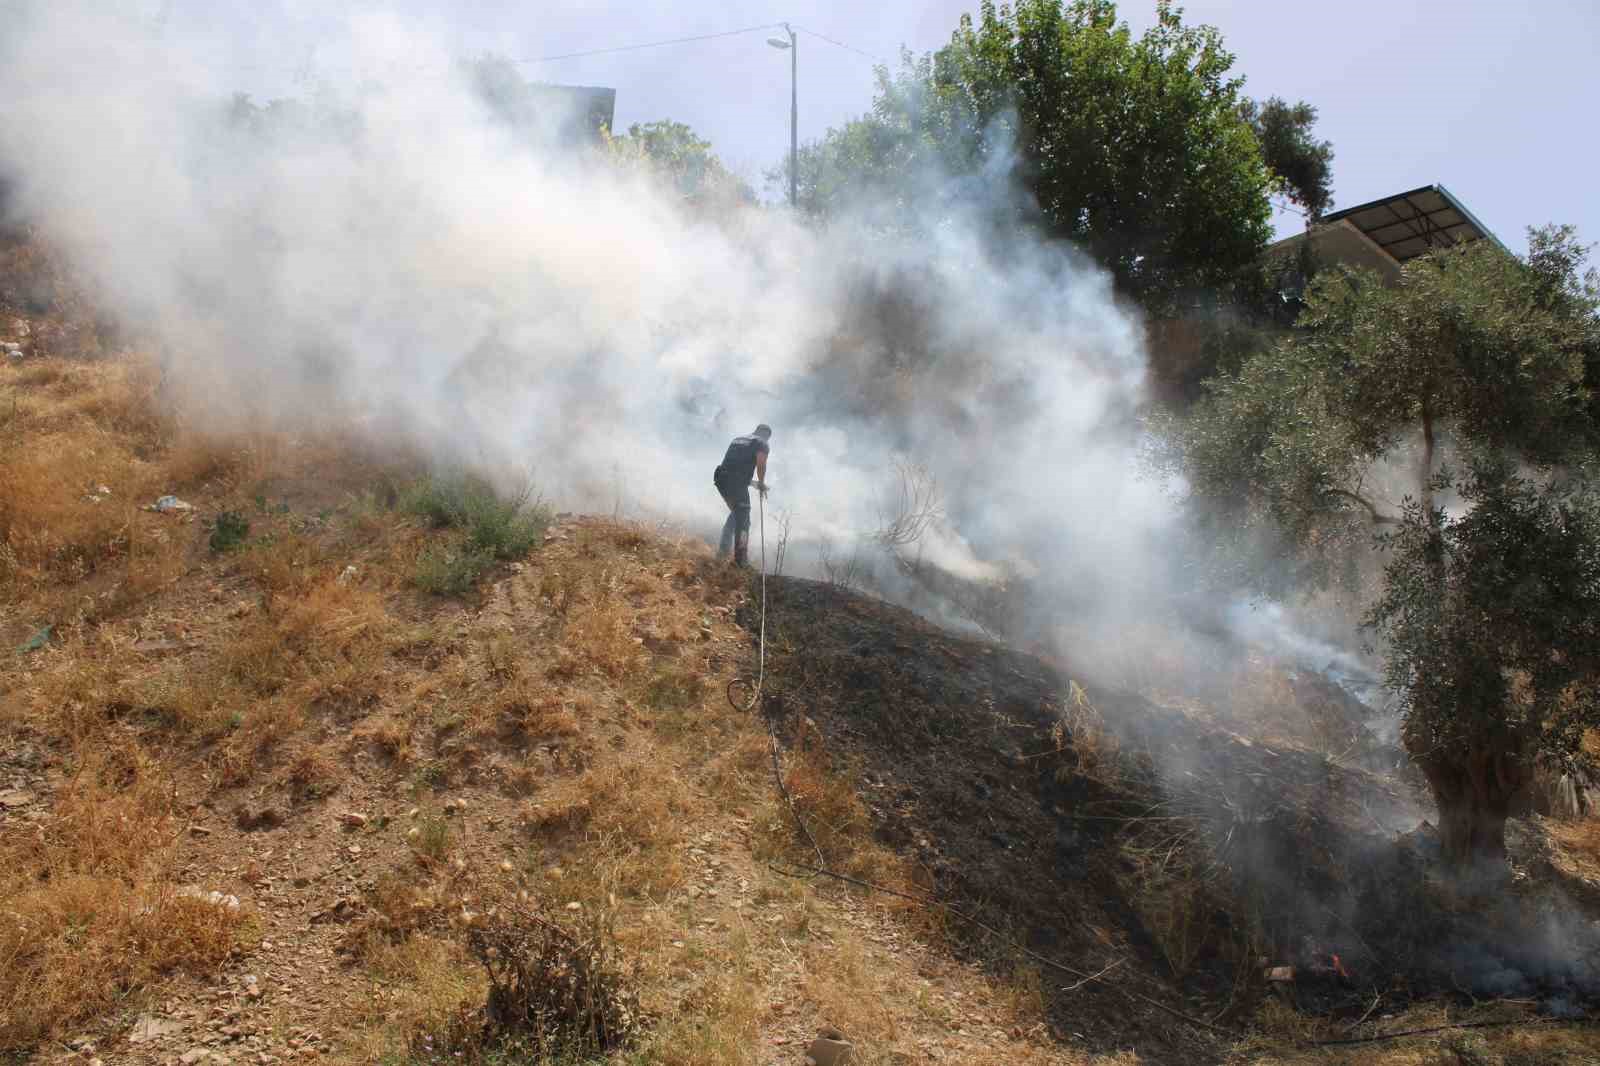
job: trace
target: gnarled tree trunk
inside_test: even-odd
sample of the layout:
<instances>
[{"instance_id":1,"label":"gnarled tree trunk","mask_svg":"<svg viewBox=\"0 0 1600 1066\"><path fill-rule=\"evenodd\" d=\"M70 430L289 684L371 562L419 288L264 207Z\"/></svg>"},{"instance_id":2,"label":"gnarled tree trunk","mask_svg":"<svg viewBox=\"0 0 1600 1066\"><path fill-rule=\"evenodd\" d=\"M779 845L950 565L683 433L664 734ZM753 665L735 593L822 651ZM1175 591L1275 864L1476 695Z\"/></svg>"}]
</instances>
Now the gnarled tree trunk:
<instances>
[{"instance_id":1,"label":"gnarled tree trunk","mask_svg":"<svg viewBox=\"0 0 1600 1066\"><path fill-rule=\"evenodd\" d=\"M1504 830L1507 817L1527 779L1527 769L1517 751L1481 742L1449 752L1434 751L1418 760L1438 805L1442 859L1447 866L1462 869L1489 864L1503 866L1506 859Z\"/></svg>"}]
</instances>

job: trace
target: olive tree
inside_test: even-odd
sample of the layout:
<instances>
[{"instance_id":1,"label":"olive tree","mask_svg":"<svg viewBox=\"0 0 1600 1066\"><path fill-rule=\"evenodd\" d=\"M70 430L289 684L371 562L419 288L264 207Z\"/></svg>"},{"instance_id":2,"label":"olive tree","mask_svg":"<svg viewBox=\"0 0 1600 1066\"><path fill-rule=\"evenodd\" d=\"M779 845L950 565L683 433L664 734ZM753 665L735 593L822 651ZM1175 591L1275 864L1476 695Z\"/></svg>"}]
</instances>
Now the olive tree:
<instances>
[{"instance_id":1,"label":"olive tree","mask_svg":"<svg viewBox=\"0 0 1600 1066\"><path fill-rule=\"evenodd\" d=\"M1265 593L1329 585L1363 552L1381 552L1384 576L1367 604L1366 625L1386 657L1387 679L1401 699L1404 742L1437 800L1444 855L1456 865L1503 857L1504 822L1538 758L1575 759L1584 729L1600 723L1600 511L1592 386L1600 343L1596 285L1569 228L1534 231L1525 261L1486 241L1413 260L1390 287L1366 273L1329 270L1317 275L1292 335L1213 382L1191 418L1172 433L1182 472L1214 523L1254 546L1251 574Z\"/></svg>"}]
</instances>

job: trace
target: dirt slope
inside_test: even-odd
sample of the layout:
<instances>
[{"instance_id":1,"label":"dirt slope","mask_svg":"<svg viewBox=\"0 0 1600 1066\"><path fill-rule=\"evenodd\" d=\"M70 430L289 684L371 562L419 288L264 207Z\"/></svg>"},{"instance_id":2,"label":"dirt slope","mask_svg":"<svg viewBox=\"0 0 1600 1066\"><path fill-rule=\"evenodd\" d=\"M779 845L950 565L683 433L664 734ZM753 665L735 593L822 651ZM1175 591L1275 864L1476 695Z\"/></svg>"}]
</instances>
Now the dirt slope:
<instances>
[{"instance_id":1,"label":"dirt slope","mask_svg":"<svg viewBox=\"0 0 1600 1066\"><path fill-rule=\"evenodd\" d=\"M487 984L462 935L518 905L574 929L610 928L650 1021L628 1061L670 1064L795 1063L818 1026L836 1024L857 1041L860 1063L1194 1063L1289 1054L1284 1035L1320 1031L1295 1011L1262 1019L1243 932L1227 925L1226 884L1188 833L1194 811L1154 809L1166 784L1145 745L1220 743L1171 728L1148 740L1117 734L1110 693L1079 688L1041 661L942 632L903 611L807 582L772 585L773 695L756 715L733 710L722 690L754 664L752 587L674 531L566 516L523 556L491 565L463 597L427 595L417 575L462 546L400 502L425 467L338 436L201 435L163 405L160 382L138 358L82 363L32 356L0 368L8 447L0 472L0 563L0 1054L21 1062L435 1062L423 1039L483 1004ZM896 896L780 872L815 857L793 825L797 811L832 867L851 877L960 904L1008 936L985 934ZM1341 787L1361 781L1300 754L1254 754L1258 771L1280 757ZM1243 1045L1152 1005L1185 1013L1268 1034ZM780 771L794 811L774 788L768 721L784 741ZM1045 957L1104 979L1081 983L1038 959ZM145 510L171 492L191 510Z\"/></svg>"}]
</instances>

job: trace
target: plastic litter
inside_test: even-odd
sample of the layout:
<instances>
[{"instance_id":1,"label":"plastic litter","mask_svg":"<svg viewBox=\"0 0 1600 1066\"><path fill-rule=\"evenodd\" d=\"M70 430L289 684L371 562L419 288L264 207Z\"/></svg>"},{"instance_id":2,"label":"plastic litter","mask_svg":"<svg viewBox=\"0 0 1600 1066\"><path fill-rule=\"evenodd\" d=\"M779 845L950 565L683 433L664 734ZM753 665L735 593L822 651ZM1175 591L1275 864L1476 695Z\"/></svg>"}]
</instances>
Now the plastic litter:
<instances>
[{"instance_id":1,"label":"plastic litter","mask_svg":"<svg viewBox=\"0 0 1600 1066\"><path fill-rule=\"evenodd\" d=\"M48 624L40 629L16 649L19 654L26 654L43 648L48 642L53 630L53 624Z\"/></svg>"},{"instance_id":2,"label":"plastic litter","mask_svg":"<svg viewBox=\"0 0 1600 1066\"><path fill-rule=\"evenodd\" d=\"M162 513L183 512L193 511L195 507L173 495L163 495L153 505L149 505L146 510Z\"/></svg>"}]
</instances>

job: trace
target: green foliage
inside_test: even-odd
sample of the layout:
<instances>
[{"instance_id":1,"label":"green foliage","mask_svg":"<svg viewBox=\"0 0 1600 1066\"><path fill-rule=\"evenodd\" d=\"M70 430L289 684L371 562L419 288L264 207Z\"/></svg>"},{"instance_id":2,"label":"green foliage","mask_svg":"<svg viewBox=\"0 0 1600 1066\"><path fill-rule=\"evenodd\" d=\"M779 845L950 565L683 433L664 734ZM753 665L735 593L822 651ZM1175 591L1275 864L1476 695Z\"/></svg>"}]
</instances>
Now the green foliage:
<instances>
[{"instance_id":1,"label":"green foliage","mask_svg":"<svg viewBox=\"0 0 1600 1066\"><path fill-rule=\"evenodd\" d=\"M1194 291L1225 286L1239 270L1254 260L1270 235L1269 179L1254 132L1240 110L1239 79L1227 77L1233 61L1215 28L1183 26L1178 9L1159 2L1157 25L1136 39L1109 0L1022 0L1011 8L984 1L977 21L965 16L948 46L919 60L903 54L899 73L880 69L873 111L807 147L800 159L802 202L810 212L828 213L864 198L878 201L880 224L913 227L938 221L939 198L989 197L995 180L1013 176L1030 196L1001 209L1053 236L1075 241L1110 270L1122 289L1159 311Z\"/></svg>"},{"instance_id":2,"label":"green foliage","mask_svg":"<svg viewBox=\"0 0 1600 1066\"><path fill-rule=\"evenodd\" d=\"M730 172L711 150L710 142L703 140L687 124L662 120L643 124L634 124L622 135L605 134L604 143L614 162L626 168L648 171L666 183L678 195L687 200L748 201L754 199L751 190Z\"/></svg>"},{"instance_id":3,"label":"green foliage","mask_svg":"<svg viewBox=\"0 0 1600 1066\"><path fill-rule=\"evenodd\" d=\"M531 487L525 486L512 496L503 497L485 481L465 474L423 478L408 489L402 500L405 509L421 517L436 528L456 531L457 536L441 544L429 546L419 554L414 578L418 587L438 595L461 595L473 588L480 577L497 561L520 558L541 542L549 523L549 510L532 499Z\"/></svg>"},{"instance_id":4,"label":"green foliage","mask_svg":"<svg viewBox=\"0 0 1600 1066\"><path fill-rule=\"evenodd\" d=\"M234 550L243 544L250 528L249 520L243 513L236 511L224 511L217 516L209 538L209 548L215 553L224 553Z\"/></svg>"},{"instance_id":5,"label":"green foliage","mask_svg":"<svg viewBox=\"0 0 1600 1066\"><path fill-rule=\"evenodd\" d=\"M494 557L490 553L470 550L459 546L429 546L418 555L413 577L417 587L433 595L450 596L461 596L472 590L484 573L494 565Z\"/></svg>"},{"instance_id":6,"label":"green foliage","mask_svg":"<svg viewBox=\"0 0 1600 1066\"><path fill-rule=\"evenodd\" d=\"M469 551L487 554L493 559L506 560L520 557L539 544L549 523L549 510L533 498L531 487L526 485L510 496L501 496L487 481L467 475L425 477L413 485L404 499L406 509L424 518L435 527L457 529L466 532L465 546Z\"/></svg>"},{"instance_id":7,"label":"green foliage","mask_svg":"<svg viewBox=\"0 0 1600 1066\"><path fill-rule=\"evenodd\" d=\"M1295 334L1217 380L1190 421L1172 425L1173 457L1220 538L1261 548L1246 574L1263 593L1281 595L1298 586L1325 586L1370 544L1384 553L1387 568L1367 624L1385 644L1389 681L1403 697L1406 739L1439 799L1450 854L1452 835L1477 852L1497 850L1508 800L1539 753L1571 754L1582 725L1594 722L1600 659L1591 649L1600 612L1600 511L1596 511L1596 347L1600 334L1596 285L1569 228L1533 232L1528 261L1517 260L1487 240L1413 260L1391 288L1370 274L1324 271L1312 283Z\"/></svg>"},{"instance_id":8,"label":"green foliage","mask_svg":"<svg viewBox=\"0 0 1600 1066\"><path fill-rule=\"evenodd\" d=\"M451 842L451 831L448 823L441 815L430 812L422 818L416 828L417 832L413 842L417 853L434 862L442 862L449 850Z\"/></svg>"},{"instance_id":9,"label":"green foliage","mask_svg":"<svg viewBox=\"0 0 1600 1066\"><path fill-rule=\"evenodd\" d=\"M1516 465L1503 457L1486 460L1457 479L1466 513L1423 513L1419 501L1409 502L1403 522L1385 540L1389 558L1384 591L1367 620L1388 646L1388 680L1405 702L1408 746L1414 751L1459 750L1484 744L1521 762L1537 748L1563 761L1577 756L1585 729L1600 726L1600 494L1589 477L1565 472L1521 476Z\"/></svg>"},{"instance_id":10,"label":"green foliage","mask_svg":"<svg viewBox=\"0 0 1600 1066\"><path fill-rule=\"evenodd\" d=\"M1333 155L1331 142L1315 140L1311 133L1318 111L1304 100L1292 106L1277 96L1263 102L1246 99L1240 103L1241 114L1254 131L1267 167L1281 192L1305 209L1312 219L1320 217L1332 203L1331 167Z\"/></svg>"}]
</instances>

